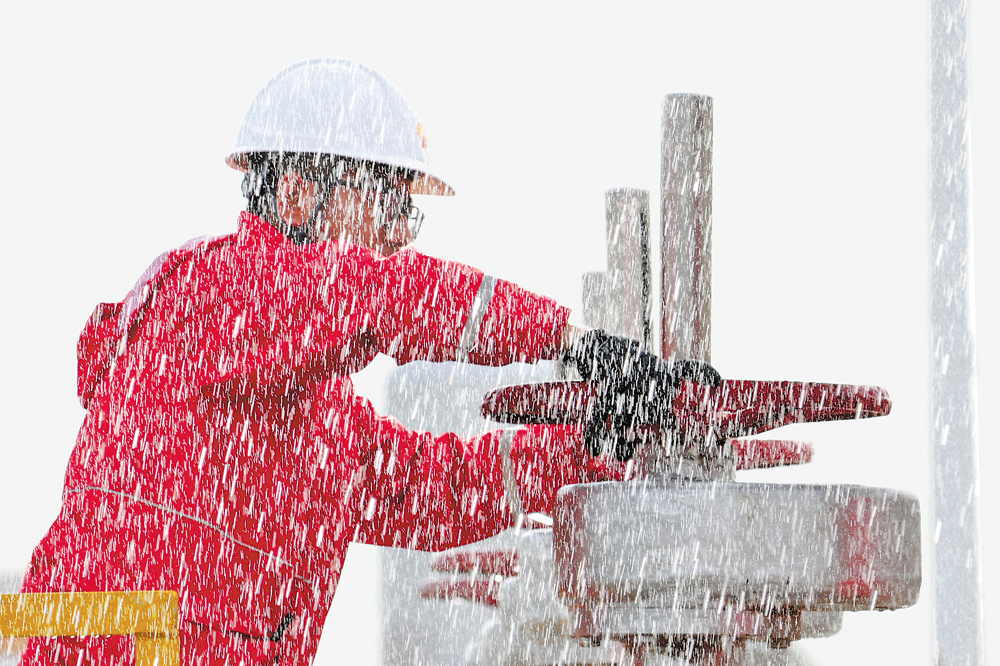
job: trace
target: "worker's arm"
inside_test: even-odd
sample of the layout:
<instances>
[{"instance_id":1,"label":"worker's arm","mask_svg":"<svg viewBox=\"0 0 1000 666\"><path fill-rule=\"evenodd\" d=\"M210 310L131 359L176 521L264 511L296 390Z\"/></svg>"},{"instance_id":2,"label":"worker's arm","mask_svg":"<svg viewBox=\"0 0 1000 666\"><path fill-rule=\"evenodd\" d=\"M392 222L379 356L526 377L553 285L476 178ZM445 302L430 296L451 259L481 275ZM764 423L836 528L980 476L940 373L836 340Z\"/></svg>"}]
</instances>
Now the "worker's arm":
<instances>
[{"instance_id":1,"label":"worker's arm","mask_svg":"<svg viewBox=\"0 0 1000 666\"><path fill-rule=\"evenodd\" d=\"M286 375L316 379L353 373L365 367L378 352L388 355L401 364L415 360L460 361L493 366L558 358L570 333L566 333L569 311L551 299L488 276L472 267L404 250L387 260L358 245L331 249L327 258L322 246L299 249L279 266L282 272L255 274L246 277L215 271L224 303L211 302L212 310L198 317L197 345L210 347L209 362L195 369L208 375L199 384L239 379L263 370L260 376L283 386Z\"/></svg>"},{"instance_id":2,"label":"worker's arm","mask_svg":"<svg viewBox=\"0 0 1000 666\"><path fill-rule=\"evenodd\" d=\"M450 433L436 437L407 430L393 419L378 417L366 402L356 404L351 417L358 428L354 441L372 443L362 457L361 473L347 510L358 519L354 540L376 545L439 550L483 539L511 526L514 520L504 475L502 434L494 432L467 440ZM522 512L552 513L557 490L563 485L623 478L626 466L606 457L594 458L586 453L579 427L533 426L516 433L508 444L510 464L507 468L517 486Z\"/></svg>"},{"instance_id":3,"label":"worker's arm","mask_svg":"<svg viewBox=\"0 0 1000 666\"><path fill-rule=\"evenodd\" d=\"M367 263L364 251L343 262L343 279L348 292L364 289L370 297L366 302L381 351L403 363L414 360L448 361L459 360L482 365L504 365L517 361L531 362L558 357L563 349L569 311L549 298L535 294L512 283L489 276L472 267L431 257L412 251L403 251L388 259Z\"/></svg>"},{"instance_id":4,"label":"worker's arm","mask_svg":"<svg viewBox=\"0 0 1000 666\"><path fill-rule=\"evenodd\" d=\"M446 361L459 360L488 365L557 358L562 352L569 311L551 299L526 291L507 281L489 278L475 268L405 250L387 260L360 246L317 245L267 254L225 246L187 257L156 280L149 306L132 324L129 338L155 336L159 365L147 363L152 383L171 376L162 368L176 366L191 374L190 384L206 387L267 383L279 386L349 374L363 368L380 352L403 363L414 360Z\"/></svg>"}]
</instances>

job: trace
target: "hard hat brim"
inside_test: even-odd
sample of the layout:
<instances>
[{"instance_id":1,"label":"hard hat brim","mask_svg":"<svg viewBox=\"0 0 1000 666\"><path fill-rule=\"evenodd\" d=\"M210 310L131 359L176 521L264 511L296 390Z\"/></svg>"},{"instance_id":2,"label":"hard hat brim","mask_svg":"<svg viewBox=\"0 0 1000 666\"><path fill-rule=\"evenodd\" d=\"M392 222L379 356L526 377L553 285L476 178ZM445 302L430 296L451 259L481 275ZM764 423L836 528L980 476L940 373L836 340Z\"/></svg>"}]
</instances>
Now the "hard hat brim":
<instances>
[{"instance_id":1,"label":"hard hat brim","mask_svg":"<svg viewBox=\"0 0 1000 666\"><path fill-rule=\"evenodd\" d=\"M455 192L452 187L439 178L419 168L399 164L393 166L409 169L414 172L415 176L410 190L410 194L421 195L454 196ZM246 173L249 167L246 159L248 152L234 152L226 157L226 164L235 170ZM342 156L358 159L352 156Z\"/></svg>"}]
</instances>

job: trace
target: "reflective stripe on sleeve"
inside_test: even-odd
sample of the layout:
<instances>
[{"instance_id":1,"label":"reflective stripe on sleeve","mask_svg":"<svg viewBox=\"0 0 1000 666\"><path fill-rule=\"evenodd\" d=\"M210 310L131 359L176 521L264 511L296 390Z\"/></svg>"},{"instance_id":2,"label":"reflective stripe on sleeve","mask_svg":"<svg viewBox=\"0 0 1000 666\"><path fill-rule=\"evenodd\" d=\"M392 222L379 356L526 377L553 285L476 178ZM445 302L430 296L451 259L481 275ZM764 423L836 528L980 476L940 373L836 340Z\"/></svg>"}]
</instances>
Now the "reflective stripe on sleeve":
<instances>
[{"instance_id":1,"label":"reflective stripe on sleeve","mask_svg":"<svg viewBox=\"0 0 1000 666\"><path fill-rule=\"evenodd\" d=\"M471 308L456 354L456 360L463 362L468 362L470 353L475 346L478 339L480 328L493 295L496 279L492 276L484 274Z\"/></svg>"},{"instance_id":2,"label":"reflective stripe on sleeve","mask_svg":"<svg viewBox=\"0 0 1000 666\"><path fill-rule=\"evenodd\" d=\"M64 490L64 494L72 494L93 491L114 495L128 500L137 502L166 513L175 515L183 519L194 522L218 532L222 537L240 546L264 556L279 564L288 566L294 569L296 567L292 563L274 554L237 539L221 528L208 521L192 515L179 511L168 506L147 500L135 495L102 487L92 486ZM294 578L313 585L314 581L293 573Z\"/></svg>"},{"instance_id":3,"label":"reflective stripe on sleeve","mask_svg":"<svg viewBox=\"0 0 1000 666\"><path fill-rule=\"evenodd\" d=\"M514 442L514 438L519 429L505 429L500 435L501 463L501 469L508 506L517 523L520 523L520 519L523 513L523 508L514 470L513 462L510 456L510 452Z\"/></svg>"}]
</instances>

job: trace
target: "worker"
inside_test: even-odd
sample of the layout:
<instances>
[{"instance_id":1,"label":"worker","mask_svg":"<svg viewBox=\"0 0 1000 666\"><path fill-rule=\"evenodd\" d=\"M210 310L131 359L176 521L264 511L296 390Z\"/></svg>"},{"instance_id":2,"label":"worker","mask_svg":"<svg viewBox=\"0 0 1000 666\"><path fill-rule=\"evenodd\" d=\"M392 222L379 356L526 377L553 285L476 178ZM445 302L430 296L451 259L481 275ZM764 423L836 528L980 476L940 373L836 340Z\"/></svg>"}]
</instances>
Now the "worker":
<instances>
[{"instance_id":1,"label":"worker","mask_svg":"<svg viewBox=\"0 0 1000 666\"><path fill-rule=\"evenodd\" d=\"M568 311L552 301L463 265L405 250L423 219L411 196L453 194L452 188L427 170L426 136L410 104L388 80L361 64L327 59L298 63L277 74L251 102L228 164L244 172L247 205L235 234L193 241L158 258L121 302L98 305L78 341L78 393L87 412L66 472L62 511L33 553L23 592L165 589L179 591L182 664L309 664L315 652L350 541L435 551L482 539L512 525L497 432L469 440L409 431L353 393L350 376L383 352L401 363L419 359L496 365L565 357L585 374L611 371L640 357L654 364L646 379L676 378L627 342L567 325ZM508 449L523 511L550 511L558 488L567 483L622 477L624 467L610 456L590 457L577 428L527 428ZM131 661L134 649L131 637L31 639L22 664L117 664Z\"/></svg>"}]
</instances>

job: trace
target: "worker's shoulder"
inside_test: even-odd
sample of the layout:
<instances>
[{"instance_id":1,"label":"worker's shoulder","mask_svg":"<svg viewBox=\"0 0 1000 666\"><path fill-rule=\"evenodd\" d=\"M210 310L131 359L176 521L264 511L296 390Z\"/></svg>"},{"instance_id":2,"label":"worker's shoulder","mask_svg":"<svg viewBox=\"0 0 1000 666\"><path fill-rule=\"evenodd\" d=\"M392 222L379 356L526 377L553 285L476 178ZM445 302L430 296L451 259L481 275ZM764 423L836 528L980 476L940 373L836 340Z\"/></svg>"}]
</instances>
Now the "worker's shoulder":
<instances>
[{"instance_id":1,"label":"worker's shoulder","mask_svg":"<svg viewBox=\"0 0 1000 666\"><path fill-rule=\"evenodd\" d=\"M158 290L170 277L176 275L183 266L190 266L193 259L205 258L213 254L218 255L219 251L233 244L236 234L229 234L221 236L204 236L192 239L176 247L163 252L150 263L140 276L124 300L125 309L129 314L154 291Z\"/></svg>"},{"instance_id":2,"label":"worker's shoulder","mask_svg":"<svg viewBox=\"0 0 1000 666\"><path fill-rule=\"evenodd\" d=\"M238 236L237 232L228 234L212 236L207 235L192 239L174 249L168 252L188 253L193 254L204 254L237 244Z\"/></svg>"},{"instance_id":3,"label":"worker's shoulder","mask_svg":"<svg viewBox=\"0 0 1000 666\"><path fill-rule=\"evenodd\" d=\"M173 272L182 266L191 262L205 259L209 260L231 256L226 250L235 246L237 242L237 233L218 236L204 236L192 239L176 247L164 252L151 263L144 275L147 281Z\"/></svg>"}]
</instances>

